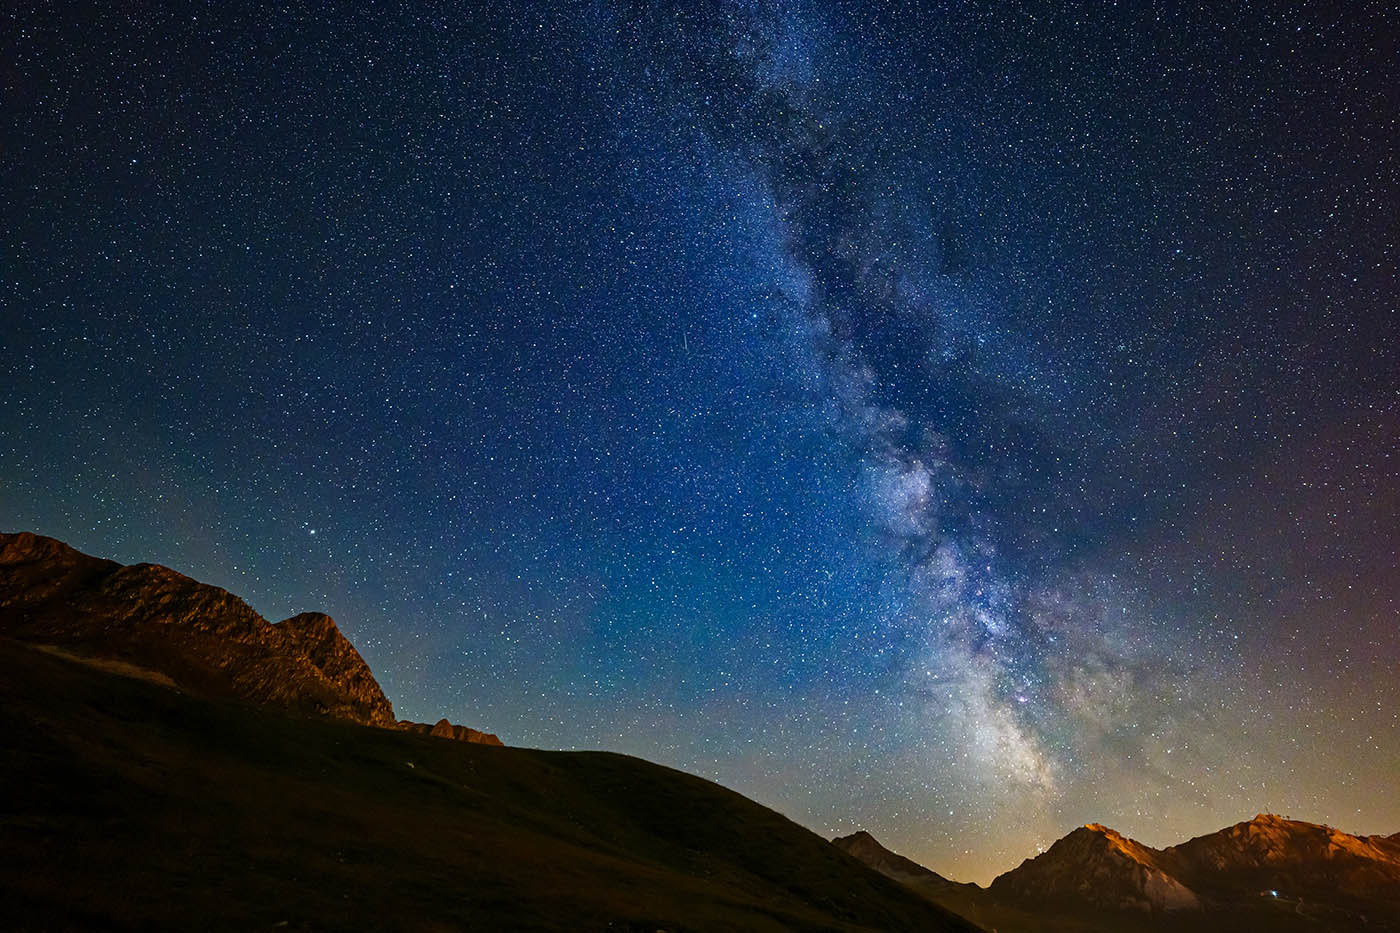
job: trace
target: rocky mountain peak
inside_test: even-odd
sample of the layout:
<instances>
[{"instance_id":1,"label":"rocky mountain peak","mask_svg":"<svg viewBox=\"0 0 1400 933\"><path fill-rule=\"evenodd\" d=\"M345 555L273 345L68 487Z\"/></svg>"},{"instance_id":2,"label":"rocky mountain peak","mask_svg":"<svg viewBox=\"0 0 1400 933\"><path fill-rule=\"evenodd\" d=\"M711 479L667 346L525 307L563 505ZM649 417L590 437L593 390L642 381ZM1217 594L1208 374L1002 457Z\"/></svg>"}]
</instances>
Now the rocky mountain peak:
<instances>
[{"instance_id":1,"label":"rocky mountain peak","mask_svg":"<svg viewBox=\"0 0 1400 933\"><path fill-rule=\"evenodd\" d=\"M1162 855L1176 867L1179 874L1226 879L1236 887L1265 889L1291 895L1327 893L1362 898L1386 896L1400 900L1400 846L1382 836L1357 836L1329 826L1288 819L1272 814L1261 814L1252 819L1166 849Z\"/></svg>"},{"instance_id":2,"label":"rocky mountain peak","mask_svg":"<svg viewBox=\"0 0 1400 933\"><path fill-rule=\"evenodd\" d=\"M29 532L23 532L14 534L0 535L0 565L8 565L37 560L55 560L69 558L79 553L65 544L55 539L39 536Z\"/></svg>"},{"instance_id":3,"label":"rocky mountain peak","mask_svg":"<svg viewBox=\"0 0 1400 933\"><path fill-rule=\"evenodd\" d=\"M371 724L390 727L396 723L392 708L363 658L339 630L329 615L317 612L304 612L278 623L275 627L284 637L293 650L299 652L329 680L338 685L353 705L362 710Z\"/></svg>"},{"instance_id":4,"label":"rocky mountain peak","mask_svg":"<svg viewBox=\"0 0 1400 933\"><path fill-rule=\"evenodd\" d=\"M1145 865L1156 867L1157 852L1145 846L1109 827L1096 822L1086 824L1075 832L1083 833L1090 843L1103 845L1111 853Z\"/></svg>"},{"instance_id":5,"label":"rocky mountain peak","mask_svg":"<svg viewBox=\"0 0 1400 933\"><path fill-rule=\"evenodd\" d=\"M909 885L928 894L962 886L913 861L886 848L869 832L860 830L850 835L833 839L833 844L885 876Z\"/></svg>"},{"instance_id":6,"label":"rocky mountain peak","mask_svg":"<svg viewBox=\"0 0 1400 933\"><path fill-rule=\"evenodd\" d=\"M891 856L895 854L884 847L872 834L864 830L859 830L852 834L844 837L834 838L831 842L850 854L868 861L867 856Z\"/></svg>"},{"instance_id":7,"label":"rocky mountain peak","mask_svg":"<svg viewBox=\"0 0 1400 933\"><path fill-rule=\"evenodd\" d=\"M1160 853L1102 824L1090 823L1075 830L1055 843L1046 851L995 879L988 890L1013 902L1032 903L1039 900L1089 902L1103 908L1138 910L1174 910L1200 907L1198 896L1171 875L1160 862Z\"/></svg>"},{"instance_id":8,"label":"rocky mountain peak","mask_svg":"<svg viewBox=\"0 0 1400 933\"><path fill-rule=\"evenodd\" d=\"M141 563L127 566L86 555L55 539L23 532L0 535L0 633L23 641L55 646L77 655L133 664L163 674L183 689L387 728L398 728L391 705L366 662L327 614L303 612L274 625L257 614L246 602L222 588L202 583L159 564ZM451 727L480 737L488 735L462 727Z\"/></svg>"},{"instance_id":9,"label":"rocky mountain peak","mask_svg":"<svg viewBox=\"0 0 1400 933\"><path fill-rule=\"evenodd\" d=\"M1071 832L1042 854L994 880L988 891L999 898L1030 910L1041 904L1067 913L1109 910L1174 911L1231 905L1233 909L1294 912L1324 918L1327 929L1354 928L1366 918L1400 916L1400 847L1395 837L1353 835L1329 826L1304 822L1271 813L1261 813L1248 820L1161 850L1148 847L1102 824L1091 823ZM1271 928L1262 925L1239 928Z\"/></svg>"}]
</instances>

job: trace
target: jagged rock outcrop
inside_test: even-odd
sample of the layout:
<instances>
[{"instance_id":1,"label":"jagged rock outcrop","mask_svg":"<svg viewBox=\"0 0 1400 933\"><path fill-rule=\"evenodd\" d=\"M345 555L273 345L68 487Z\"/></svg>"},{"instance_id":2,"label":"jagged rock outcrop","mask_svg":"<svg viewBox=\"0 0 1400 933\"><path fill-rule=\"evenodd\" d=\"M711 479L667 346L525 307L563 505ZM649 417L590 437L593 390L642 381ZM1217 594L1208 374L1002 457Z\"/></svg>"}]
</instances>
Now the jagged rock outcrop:
<instances>
[{"instance_id":1,"label":"jagged rock outcrop","mask_svg":"<svg viewBox=\"0 0 1400 933\"><path fill-rule=\"evenodd\" d=\"M488 745L504 745L495 734L487 733L464 726L453 724L445 718L432 725L405 720L398 721L397 727L402 730L437 737Z\"/></svg>"},{"instance_id":2,"label":"jagged rock outcrop","mask_svg":"<svg viewBox=\"0 0 1400 933\"><path fill-rule=\"evenodd\" d=\"M1100 824L1092 823L1071 832L1042 853L995 879L988 890L996 897L1014 903L1056 902L1089 903L1099 908L1117 910L1177 910L1201 907L1199 896L1170 873L1160 862L1160 853Z\"/></svg>"},{"instance_id":3,"label":"jagged rock outcrop","mask_svg":"<svg viewBox=\"0 0 1400 933\"><path fill-rule=\"evenodd\" d=\"M21 612L58 600L67 592L77 591L94 584L122 566L115 562L86 555L57 540L26 532L17 534L0 534L0 609Z\"/></svg>"},{"instance_id":4,"label":"jagged rock outcrop","mask_svg":"<svg viewBox=\"0 0 1400 933\"><path fill-rule=\"evenodd\" d=\"M54 539L23 533L0 536L0 632L23 640L57 645L73 652L132 662L164 673L182 686L213 695L227 695L258 703L379 726L394 726L392 708L364 661L326 615L308 613L273 626L235 595L156 564L123 565L85 555Z\"/></svg>"},{"instance_id":5,"label":"jagged rock outcrop","mask_svg":"<svg viewBox=\"0 0 1400 933\"><path fill-rule=\"evenodd\" d=\"M284 620L276 625L291 646L304 654L306 658L346 695L354 706L368 711L374 725L388 725L395 722L392 708L365 661L328 615L316 612L305 612Z\"/></svg>"},{"instance_id":6,"label":"jagged rock outcrop","mask_svg":"<svg viewBox=\"0 0 1400 933\"><path fill-rule=\"evenodd\" d=\"M0 634L30 642L57 646L75 654L127 662L164 674L182 687L210 695L235 697L251 702L387 728L399 728L390 703L362 657L325 613L303 613L272 625L235 595L156 564L123 565L81 553L58 540L27 533L0 534ZM497 737L447 724L469 741L500 744Z\"/></svg>"}]
</instances>

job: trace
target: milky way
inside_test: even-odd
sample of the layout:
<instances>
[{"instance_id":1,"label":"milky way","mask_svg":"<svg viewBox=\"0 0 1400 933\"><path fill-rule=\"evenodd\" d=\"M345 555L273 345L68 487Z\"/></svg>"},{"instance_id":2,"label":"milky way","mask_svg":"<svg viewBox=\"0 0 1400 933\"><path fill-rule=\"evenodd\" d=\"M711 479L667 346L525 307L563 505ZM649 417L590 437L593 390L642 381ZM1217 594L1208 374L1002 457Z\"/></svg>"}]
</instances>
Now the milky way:
<instances>
[{"instance_id":1,"label":"milky way","mask_svg":"<svg viewBox=\"0 0 1400 933\"><path fill-rule=\"evenodd\" d=\"M1171 6L1118 10L1033 5L599 4L405 8L363 16L333 8L113 13L64 20L42 10L7 13L3 201L0 520L121 561L157 560L239 593L270 618L327 610L362 649L403 717L460 720L520 745L622 750L718 779L826 835L861 828L945 874L980 882L1090 819L1159 845L1271 809L1365 833L1400 829L1400 639L1396 440L1399 24L1383 4L1324 13Z\"/></svg>"}]
</instances>

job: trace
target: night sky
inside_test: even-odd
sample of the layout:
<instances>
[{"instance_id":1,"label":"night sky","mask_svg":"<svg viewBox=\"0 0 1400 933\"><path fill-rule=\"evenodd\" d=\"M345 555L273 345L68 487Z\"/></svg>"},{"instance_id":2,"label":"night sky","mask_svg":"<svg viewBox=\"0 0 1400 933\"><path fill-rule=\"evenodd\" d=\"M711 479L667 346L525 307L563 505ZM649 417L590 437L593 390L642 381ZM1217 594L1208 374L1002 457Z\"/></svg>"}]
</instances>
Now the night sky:
<instances>
[{"instance_id":1,"label":"night sky","mask_svg":"<svg viewBox=\"0 0 1400 933\"><path fill-rule=\"evenodd\" d=\"M287 12L225 3L50 8L0 13L0 531L32 530L124 562L157 561L237 593L273 621L303 610L329 611L372 666L400 716L496 730L511 745L624 751L715 779L826 835L862 829L947 876L983 882L1090 819L1160 846L1270 810L1359 832L1400 831L1400 15L1386 2L1258 8L1237 4L590 3L295 5Z\"/></svg>"}]
</instances>

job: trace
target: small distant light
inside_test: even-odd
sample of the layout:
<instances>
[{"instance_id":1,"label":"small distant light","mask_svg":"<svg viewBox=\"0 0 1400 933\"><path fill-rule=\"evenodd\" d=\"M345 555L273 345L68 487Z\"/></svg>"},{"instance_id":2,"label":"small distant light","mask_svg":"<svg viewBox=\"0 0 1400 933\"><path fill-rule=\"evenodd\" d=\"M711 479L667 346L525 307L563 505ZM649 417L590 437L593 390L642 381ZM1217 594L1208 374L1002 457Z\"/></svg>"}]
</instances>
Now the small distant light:
<instances>
[{"instance_id":1,"label":"small distant light","mask_svg":"<svg viewBox=\"0 0 1400 933\"><path fill-rule=\"evenodd\" d=\"M1271 896L1276 898L1279 896L1277 890L1271 890L1270 892Z\"/></svg>"}]
</instances>

